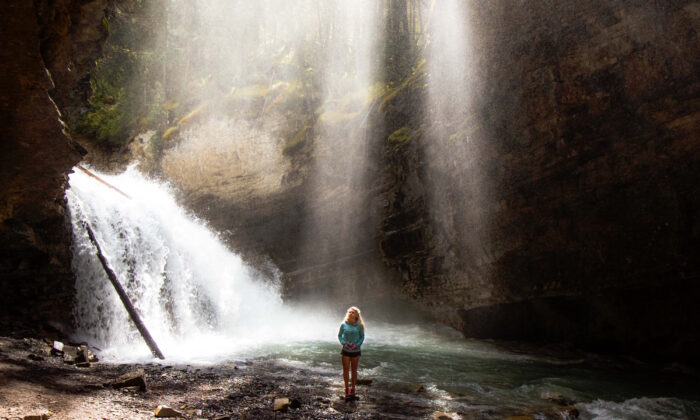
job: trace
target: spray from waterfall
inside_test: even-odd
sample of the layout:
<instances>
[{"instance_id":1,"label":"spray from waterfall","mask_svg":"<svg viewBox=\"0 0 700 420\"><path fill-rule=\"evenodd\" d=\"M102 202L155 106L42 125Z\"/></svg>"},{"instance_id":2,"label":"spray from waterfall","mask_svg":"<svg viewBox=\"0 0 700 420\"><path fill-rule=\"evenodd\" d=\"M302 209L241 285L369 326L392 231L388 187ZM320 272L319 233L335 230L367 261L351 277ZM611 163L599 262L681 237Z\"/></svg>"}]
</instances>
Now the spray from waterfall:
<instances>
[{"instance_id":1,"label":"spray from waterfall","mask_svg":"<svg viewBox=\"0 0 700 420\"><path fill-rule=\"evenodd\" d=\"M280 295L278 278L267 278L243 262L239 256L230 252L214 232L179 206L167 184L151 181L132 167L122 174L114 176L98 174L110 183L131 196L130 201L82 172L72 173L67 196L73 231L73 268L76 275L77 300L75 309L78 337L105 349L104 357L123 360L149 358L150 354L108 280L83 225L86 221L93 229L106 258L168 360L210 360L242 353L262 344L308 340L333 340L336 322L327 317L284 306Z\"/></svg>"}]
</instances>

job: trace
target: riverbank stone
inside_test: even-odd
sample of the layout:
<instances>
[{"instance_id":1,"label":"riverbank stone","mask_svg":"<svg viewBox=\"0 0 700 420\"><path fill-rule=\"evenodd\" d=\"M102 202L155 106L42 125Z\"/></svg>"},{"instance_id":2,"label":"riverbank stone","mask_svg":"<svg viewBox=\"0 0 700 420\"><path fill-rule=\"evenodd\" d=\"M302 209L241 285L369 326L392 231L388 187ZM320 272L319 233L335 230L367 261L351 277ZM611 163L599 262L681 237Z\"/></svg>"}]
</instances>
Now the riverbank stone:
<instances>
[{"instance_id":1,"label":"riverbank stone","mask_svg":"<svg viewBox=\"0 0 700 420\"><path fill-rule=\"evenodd\" d=\"M109 384L116 389L128 387L137 387L144 392L146 389L145 373L143 369L139 369L134 371L129 372L119 377Z\"/></svg>"},{"instance_id":2,"label":"riverbank stone","mask_svg":"<svg viewBox=\"0 0 700 420\"><path fill-rule=\"evenodd\" d=\"M576 401L567 398L562 394L554 392L544 392L539 396L543 399L552 402L561 406L570 406L576 403Z\"/></svg>"},{"instance_id":3,"label":"riverbank stone","mask_svg":"<svg viewBox=\"0 0 700 420\"><path fill-rule=\"evenodd\" d=\"M276 398L273 403L273 407L274 411L285 411L290 407L291 403L289 398Z\"/></svg>"},{"instance_id":4,"label":"riverbank stone","mask_svg":"<svg viewBox=\"0 0 700 420\"><path fill-rule=\"evenodd\" d=\"M175 418L183 417L182 413L181 413L174 409L168 406L164 405L159 405L155 410L154 415L158 418L170 418L177 417Z\"/></svg>"}]
</instances>

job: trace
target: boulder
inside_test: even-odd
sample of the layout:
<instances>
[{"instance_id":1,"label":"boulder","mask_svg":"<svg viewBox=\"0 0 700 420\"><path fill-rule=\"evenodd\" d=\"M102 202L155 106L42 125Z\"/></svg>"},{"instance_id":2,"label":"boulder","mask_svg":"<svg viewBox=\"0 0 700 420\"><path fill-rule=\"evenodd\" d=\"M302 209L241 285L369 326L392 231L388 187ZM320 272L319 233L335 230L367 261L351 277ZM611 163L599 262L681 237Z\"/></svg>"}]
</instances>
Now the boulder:
<instances>
[{"instance_id":1,"label":"boulder","mask_svg":"<svg viewBox=\"0 0 700 420\"><path fill-rule=\"evenodd\" d=\"M82 344L76 350L76 363L85 361L86 362L97 362L98 358L91 352L87 345Z\"/></svg>"},{"instance_id":2,"label":"boulder","mask_svg":"<svg viewBox=\"0 0 700 420\"><path fill-rule=\"evenodd\" d=\"M179 417L183 417L182 413L181 413L174 409L170 407L164 405L160 405L156 408L154 416L158 418Z\"/></svg>"},{"instance_id":3,"label":"boulder","mask_svg":"<svg viewBox=\"0 0 700 420\"><path fill-rule=\"evenodd\" d=\"M118 389L128 387L138 387L142 390L146 390L145 373L143 369L140 369L127 373L121 376L112 382L111 386Z\"/></svg>"},{"instance_id":4,"label":"boulder","mask_svg":"<svg viewBox=\"0 0 700 420\"><path fill-rule=\"evenodd\" d=\"M56 355L61 356L64 354L64 344L61 342L57 341L53 341L51 352L52 355Z\"/></svg>"},{"instance_id":5,"label":"boulder","mask_svg":"<svg viewBox=\"0 0 700 420\"><path fill-rule=\"evenodd\" d=\"M274 411L285 411L290 407L291 403L289 398L276 398L274 401L273 405Z\"/></svg>"},{"instance_id":6,"label":"boulder","mask_svg":"<svg viewBox=\"0 0 700 420\"><path fill-rule=\"evenodd\" d=\"M572 406L568 407L566 407L562 409L562 415L566 418L572 419L576 419L579 418L580 414L579 410L576 408Z\"/></svg>"},{"instance_id":7,"label":"boulder","mask_svg":"<svg viewBox=\"0 0 700 420\"><path fill-rule=\"evenodd\" d=\"M567 398L560 393L552 392L543 392L540 397L545 400L549 401L562 406L567 406L575 404L575 401Z\"/></svg>"}]
</instances>

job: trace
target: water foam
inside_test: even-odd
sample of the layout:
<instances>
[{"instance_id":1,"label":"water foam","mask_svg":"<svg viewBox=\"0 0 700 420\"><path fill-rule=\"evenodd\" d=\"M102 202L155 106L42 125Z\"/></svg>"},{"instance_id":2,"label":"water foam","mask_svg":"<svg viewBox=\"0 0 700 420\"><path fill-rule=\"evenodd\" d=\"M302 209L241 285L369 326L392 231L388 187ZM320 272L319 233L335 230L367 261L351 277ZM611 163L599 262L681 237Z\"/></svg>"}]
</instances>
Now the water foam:
<instances>
[{"instance_id":1,"label":"water foam","mask_svg":"<svg viewBox=\"0 0 700 420\"><path fill-rule=\"evenodd\" d=\"M66 193L72 222L74 247L73 268L76 275L77 302L75 311L79 337L105 349L103 356L119 360L150 359L150 353L134 328L96 257L96 252L86 233L84 222L91 226L106 257L165 356L171 360L212 360L249 350L264 343L333 339L337 322L321 314L311 314L283 306L278 279L266 277L245 264L239 256L229 251L217 234L178 205L171 189L167 184L148 179L132 166L120 175L97 174L132 198L128 199L79 170L70 176L70 187Z\"/></svg>"},{"instance_id":2,"label":"water foam","mask_svg":"<svg viewBox=\"0 0 700 420\"><path fill-rule=\"evenodd\" d=\"M607 401L599 399L587 404L578 404L576 407L580 409L582 418L601 419L667 419L671 418L676 419L691 419L700 417L700 411L697 405L685 400L673 398L651 398L643 397L641 398L635 398L619 402Z\"/></svg>"}]
</instances>

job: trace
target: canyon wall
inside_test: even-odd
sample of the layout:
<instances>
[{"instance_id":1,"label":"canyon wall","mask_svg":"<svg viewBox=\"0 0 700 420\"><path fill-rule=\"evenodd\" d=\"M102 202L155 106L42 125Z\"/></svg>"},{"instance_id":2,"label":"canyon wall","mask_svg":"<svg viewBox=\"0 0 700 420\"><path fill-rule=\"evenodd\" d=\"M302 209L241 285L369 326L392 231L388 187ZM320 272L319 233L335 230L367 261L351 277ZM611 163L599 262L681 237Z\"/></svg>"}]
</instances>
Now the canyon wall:
<instances>
[{"instance_id":1,"label":"canyon wall","mask_svg":"<svg viewBox=\"0 0 700 420\"><path fill-rule=\"evenodd\" d=\"M441 320L463 331L467 336L518 339L565 340L599 350L660 354L692 360L692 353L700 344L697 330L700 269L700 125L700 42L696 31L700 22L700 4L692 1L654 2L478 2L469 7L475 79L464 81L472 95L464 127L451 120L441 122L443 136L425 136L388 156L389 204L379 240L387 264L401 272L403 289Z\"/></svg>"},{"instance_id":2,"label":"canyon wall","mask_svg":"<svg viewBox=\"0 0 700 420\"><path fill-rule=\"evenodd\" d=\"M0 5L2 39L7 40L0 53L0 117L4 138L0 147L0 184L2 188L0 201L0 332L20 334L42 328L70 331L72 320L72 305L74 292L70 250L70 234L65 218L64 192L67 174L86 152L72 140L55 103L68 112L75 112L76 107L84 106L86 98L85 84L89 78L89 71L100 51L100 40L104 35L100 29L106 1L6 1Z\"/></svg>"},{"instance_id":3,"label":"canyon wall","mask_svg":"<svg viewBox=\"0 0 700 420\"><path fill-rule=\"evenodd\" d=\"M473 337L571 342L588 349L681 359L690 362L700 337L693 326L699 322L700 230L700 141L698 27L700 12L698 2L471 2L465 8L465 30L471 41L467 74L451 94L470 96L452 115L438 115L425 98L431 75L419 67L379 106L372 109L368 128L375 140L363 170L370 181L363 190L343 190L343 180L334 179L333 169L346 157L342 144L353 140L350 126L340 126L330 146L312 142L280 157L289 164L274 192L255 189L264 171L249 171L234 177L219 177L216 186L230 192L220 195L207 181L186 190L186 200L244 252L269 256L285 275L287 298L294 300L321 300L341 304L358 301L377 314L400 295L437 319ZM327 181L322 200L312 200L308 169L323 154L335 156L321 172ZM319 228L345 211L349 202L363 203L345 216L348 223ZM338 240L348 228L356 234L352 243ZM313 237L312 248L299 246ZM447 95L443 100L461 102Z\"/></svg>"}]
</instances>

